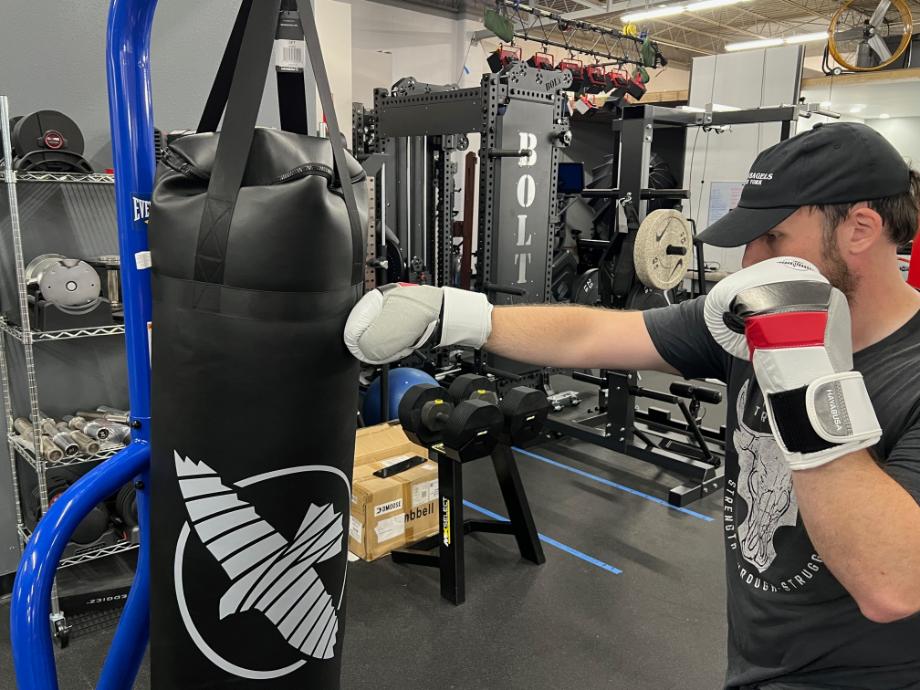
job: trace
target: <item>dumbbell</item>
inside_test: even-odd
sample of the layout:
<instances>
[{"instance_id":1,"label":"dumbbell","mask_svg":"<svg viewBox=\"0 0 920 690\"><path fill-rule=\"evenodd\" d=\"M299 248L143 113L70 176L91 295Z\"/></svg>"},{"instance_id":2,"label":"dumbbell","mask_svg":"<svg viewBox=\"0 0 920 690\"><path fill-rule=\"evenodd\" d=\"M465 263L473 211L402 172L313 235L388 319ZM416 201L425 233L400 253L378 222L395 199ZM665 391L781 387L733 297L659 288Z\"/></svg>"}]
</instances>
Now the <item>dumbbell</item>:
<instances>
[{"instance_id":1,"label":"dumbbell","mask_svg":"<svg viewBox=\"0 0 920 690\"><path fill-rule=\"evenodd\" d=\"M398 416L404 432L416 444L427 447L440 441L443 432L454 409L446 390L439 385L424 383L411 387L403 396L399 405Z\"/></svg>"},{"instance_id":2,"label":"dumbbell","mask_svg":"<svg viewBox=\"0 0 920 690\"><path fill-rule=\"evenodd\" d=\"M482 399L469 399L458 403L449 419L443 435L443 444L447 455L457 461L464 462L490 455L499 441L504 428L505 419L501 409L495 404Z\"/></svg>"},{"instance_id":3,"label":"dumbbell","mask_svg":"<svg viewBox=\"0 0 920 690\"><path fill-rule=\"evenodd\" d=\"M76 456L80 449L78 445L70 435L69 433L63 432L58 429L53 420L49 419L43 419L40 426L43 433L51 437L56 446L62 450L65 457L70 458Z\"/></svg>"},{"instance_id":4,"label":"dumbbell","mask_svg":"<svg viewBox=\"0 0 920 690\"><path fill-rule=\"evenodd\" d=\"M539 437L551 407L544 392L524 386L518 386L507 391L500 402L500 407L504 417L504 427L502 435L502 441L511 445L522 445L534 439Z\"/></svg>"},{"instance_id":5,"label":"dumbbell","mask_svg":"<svg viewBox=\"0 0 920 690\"><path fill-rule=\"evenodd\" d=\"M498 394L495 382L485 376L474 374L464 374L455 378L449 388L449 395L456 405L467 400L482 400L494 404L498 403Z\"/></svg>"},{"instance_id":6,"label":"dumbbell","mask_svg":"<svg viewBox=\"0 0 920 690\"><path fill-rule=\"evenodd\" d=\"M404 431L413 442L426 447L442 442L448 454L458 460L465 461L488 455L497 444L504 425L504 416L497 405L482 399L465 399L454 405L448 398L448 390L433 384L417 384L405 393L399 405L399 418Z\"/></svg>"},{"instance_id":7,"label":"dumbbell","mask_svg":"<svg viewBox=\"0 0 920 690\"><path fill-rule=\"evenodd\" d=\"M79 446L80 452L86 455L94 455L100 451L100 443L93 439L79 430L73 429L65 422L62 421L57 423L56 427L62 432L68 434L71 439Z\"/></svg>"},{"instance_id":8,"label":"dumbbell","mask_svg":"<svg viewBox=\"0 0 920 690\"><path fill-rule=\"evenodd\" d=\"M42 434L40 437L37 450L33 437L33 427L31 422L25 418L17 418L14 422L14 427L19 434L22 444L29 448L37 458L40 455L47 462L58 462L62 460L64 455L63 451L55 445L51 437Z\"/></svg>"}]
</instances>

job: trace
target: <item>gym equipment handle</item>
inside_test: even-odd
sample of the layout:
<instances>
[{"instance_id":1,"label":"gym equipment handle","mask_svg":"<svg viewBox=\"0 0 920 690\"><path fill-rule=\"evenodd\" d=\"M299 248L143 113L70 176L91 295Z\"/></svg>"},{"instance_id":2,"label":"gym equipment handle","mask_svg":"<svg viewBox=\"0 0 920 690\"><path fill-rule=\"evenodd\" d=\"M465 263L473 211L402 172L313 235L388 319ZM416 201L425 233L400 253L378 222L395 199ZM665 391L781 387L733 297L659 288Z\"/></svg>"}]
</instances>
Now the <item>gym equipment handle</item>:
<instances>
[{"instance_id":1,"label":"gym equipment handle","mask_svg":"<svg viewBox=\"0 0 920 690\"><path fill-rule=\"evenodd\" d=\"M678 399L676 396L645 389L638 386L629 386L629 393L638 397L643 397L666 403L674 404L678 404ZM608 382L607 378L595 376L577 371L572 372L572 378L579 381L591 384L604 388L608 388Z\"/></svg>"},{"instance_id":2,"label":"gym equipment handle","mask_svg":"<svg viewBox=\"0 0 920 690\"><path fill-rule=\"evenodd\" d=\"M483 373L496 375L495 376L513 381L522 381L523 377L514 373L499 369L494 368L483 364L480 368Z\"/></svg>"},{"instance_id":3,"label":"gym equipment handle","mask_svg":"<svg viewBox=\"0 0 920 690\"><path fill-rule=\"evenodd\" d=\"M644 200L653 199L686 199L690 197L690 193L689 190L683 189L642 189L640 193L640 198Z\"/></svg>"},{"instance_id":4,"label":"gym equipment handle","mask_svg":"<svg viewBox=\"0 0 920 690\"><path fill-rule=\"evenodd\" d=\"M572 374L572 378L578 381L588 383L602 387L606 387L608 381L604 378L583 373L575 370Z\"/></svg>"},{"instance_id":5,"label":"gym equipment handle","mask_svg":"<svg viewBox=\"0 0 920 690\"><path fill-rule=\"evenodd\" d=\"M583 189L580 194L581 197L586 198L619 198L621 194L619 188L597 188L593 189Z\"/></svg>"},{"instance_id":6,"label":"gym equipment handle","mask_svg":"<svg viewBox=\"0 0 920 690\"><path fill-rule=\"evenodd\" d=\"M534 151L531 149L520 149L516 150L510 149L489 149L487 152L487 157L492 159L501 158L528 158L534 155Z\"/></svg>"},{"instance_id":7,"label":"gym equipment handle","mask_svg":"<svg viewBox=\"0 0 920 690\"><path fill-rule=\"evenodd\" d=\"M503 286L491 283L486 283L483 290L487 293L500 293L518 296L525 296L528 292L522 288L518 288L507 286Z\"/></svg>"},{"instance_id":8,"label":"gym equipment handle","mask_svg":"<svg viewBox=\"0 0 920 690\"><path fill-rule=\"evenodd\" d=\"M679 382L671 382L669 389L672 394L680 397L701 402L713 404L719 404L722 400L722 395L720 391L707 388L694 386L690 384Z\"/></svg>"}]
</instances>

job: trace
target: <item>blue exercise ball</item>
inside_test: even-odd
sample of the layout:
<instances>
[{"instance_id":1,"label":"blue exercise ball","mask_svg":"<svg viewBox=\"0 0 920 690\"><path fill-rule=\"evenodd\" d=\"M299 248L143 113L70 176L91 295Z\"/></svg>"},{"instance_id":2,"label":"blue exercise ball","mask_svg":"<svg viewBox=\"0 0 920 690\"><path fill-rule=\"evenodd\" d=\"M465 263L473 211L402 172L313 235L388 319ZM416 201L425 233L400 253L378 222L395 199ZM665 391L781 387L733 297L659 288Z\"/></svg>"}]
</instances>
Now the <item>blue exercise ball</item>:
<instances>
[{"instance_id":1,"label":"blue exercise ball","mask_svg":"<svg viewBox=\"0 0 920 690\"><path fill-rule=\"evenodd\" d=\"M430 375L422 370L405 367L389 369L389 419L398 419L398 410L400 401L408 389L418 384L428 383L437 385L437 381ZM369 426L386 421L381 418L380 401L380 376L370 384L365 396L362 412L364 423Z\"/></svg>"}]
</instances>

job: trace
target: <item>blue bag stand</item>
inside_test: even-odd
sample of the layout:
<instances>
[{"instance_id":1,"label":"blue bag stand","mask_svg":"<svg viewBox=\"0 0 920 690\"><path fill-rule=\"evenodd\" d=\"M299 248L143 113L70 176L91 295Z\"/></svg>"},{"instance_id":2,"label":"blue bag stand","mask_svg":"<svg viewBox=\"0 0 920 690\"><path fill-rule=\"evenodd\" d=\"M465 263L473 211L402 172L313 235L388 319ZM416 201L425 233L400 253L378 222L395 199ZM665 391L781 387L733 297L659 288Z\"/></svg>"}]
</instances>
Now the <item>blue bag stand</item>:
<instances>
[{"instance_id":1,"label":"blue bag stand","mask_svg":"<svg viewBox=\"0 0 920 690\"><path fill-rule=\"evenodd\" d=\"M137 572L97 686L100 690L120 690L132 687L149 638L149 541L148 474L150 455L150 361L148 328L151 318L150 272L143 268L147 250L147 218L156 165L153 141L153 121L149 61L150 36L156 0L111 0L107 30L107 70L124 311L132 434L132 445L84 475L51 506L30 537L16 575L11 606L11 634L16 678L20 690L56 690L58 686L49 624L51 592L58 563L69 538L83 517L99 502L116 492L120 486L136 477L140 535L140 545Z\"/></svg>"}]
</instances>

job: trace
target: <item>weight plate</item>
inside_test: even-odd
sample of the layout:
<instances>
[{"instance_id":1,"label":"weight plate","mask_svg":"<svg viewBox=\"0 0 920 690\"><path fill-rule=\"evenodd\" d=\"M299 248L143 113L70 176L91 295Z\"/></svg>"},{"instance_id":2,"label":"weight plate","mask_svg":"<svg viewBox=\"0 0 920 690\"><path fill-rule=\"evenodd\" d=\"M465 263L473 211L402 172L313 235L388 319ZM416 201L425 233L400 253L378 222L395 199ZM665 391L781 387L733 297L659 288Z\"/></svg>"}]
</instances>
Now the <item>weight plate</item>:
<instances>
[{"instance_id":1,"label":"weight plate","mask_svg":"<svg viewBox=\"0 0 920 690\"><path fill-rule=\"evenodd\" d=\"M77 154L83 154L85 145L82 133L78 125L67 115L55 110L40 110L25 116L17 121L12 131L12 145L17 156L21 157L32 151L41 150L57 151L64 150Z\"/></svg>"},{"instance_id":2,"label":"weight plate","mask_svg":"<svg viewBox=\"0 0 920 690\"><path fill-rule=\"evenodd\" d=\"M59 254L50 253L39 255L32 259L26 267L25 272L25 280L28 285L33 285L38 284L44 271L56 263L66 258Z\"/></svg>"},{"instance_id":3,"label":"weight plate","mask_svg":"<svg viewBox=\"0 0 920 690\"><path fill-rule=\"evenodd\" d=\"M44 299L55 304L60 307L83 307L93 305L99 298L101 291L101 282L95 270L88 263L75 259L61 259L44 268L41 274L39 288Z\"/></svg>"},{"instance_id":4,"label":"weight plate","mask_svg":"<svg viewBox=\"0 0 920 690\"><path fill-rule=\"evenodd\" d=\"M666 296L662 291L647 287L638 283L631 289L627 302L627 309L632 310L638 310L642 311L655 308L669 306L669 302Z\"/></svg>"},{"instance_id":5,"label":"weight plate","mask_svg":"<svg viewBox=\"0 0 920 690\"><path fill-rule=\"evenodd\" d=\"M57 151L51 150L35 150L19 158L14 159L14 167L20 172L43 172L88 174L93 172L92 166L82 155L64 150Z\"/></svg>"},{"instance_id":6,"label":"weight plate","mask_svg":"<svg viewBox=\"0 0 920 690\"><path fill-rule=\"evenodd\" d=\"M387 282L392 283L399 282L405 279L406 273L405 259L399 246L388 238L386 243L388 267L387 270Z\"/></svg>"},{"instance_id":7,"label":"weight plate","mask_svg":"<svg viewBox=\"0 0 920 690\"><path fill-rule=\"evenodd\" d=\"M661 290L668 290L675 287L683 281L689 268L692 257L693 238L689 222L677 210L661 209L651 212L642 223L637 233L634 249L634 260L637 277L644 285Z\"/></svg>"},{"instance_id":8,"label":"weight plate","mask_svg":"<svg viewBox=\"0 0 920 690\"><path fill-rule=\"evenodd\" d=\"M554 258L551 272L552 276L551 293L553 301L558 302L568 302L572 301L573 287L577 274L578 261L570 251L563 251Z\"/></svg>"},{"instance_id":9,"label":"weight plate","mask_svg":"<svg viewBox=\"0 0 920 690\"><path fill-rule=\"evenodd\" d=\"M574 282L572 288L572 303L590 306L596 306L600 304L599 283L598 268L592 268L577 277Z\"/></svg>"},{"instance_id":10,"label":"weight plate","mask_svg":"<svg viewBox=\"0 0 920 690\"><path fill-rule=\"evenodd\" d=\"M486 398L492 402L497 402L497 389L494 382L485 376L470 373L461 375L455 378L448 390L451 399L458 404L464 400ZM485 391L485 393L480 393L480 391ZM492 392L492 396L487 395Z\"/></svg>"}]
</instances>

